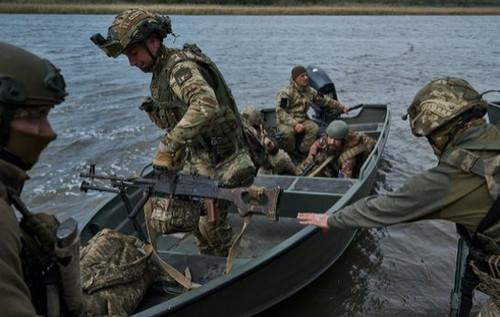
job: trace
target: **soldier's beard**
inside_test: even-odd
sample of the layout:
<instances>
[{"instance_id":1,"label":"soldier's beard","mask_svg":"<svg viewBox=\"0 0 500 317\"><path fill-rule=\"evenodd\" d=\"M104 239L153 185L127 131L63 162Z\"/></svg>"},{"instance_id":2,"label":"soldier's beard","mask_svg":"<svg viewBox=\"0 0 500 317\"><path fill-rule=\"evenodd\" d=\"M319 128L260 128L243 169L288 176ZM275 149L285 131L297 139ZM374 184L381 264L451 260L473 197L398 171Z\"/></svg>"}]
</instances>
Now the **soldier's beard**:
<instances>
[{"instance_id":1,"label":"soldier's beard","mask_svg":"<svg viewBox=\"0 0 500 317\"><path fill-rule=\"evenodd\" d=\"M150 73L152 72L154 67L153 67L155 63L153 62L155 61L151 61L150 63L144 66L138 68L145 73Z\"/></svg>"}]
</instances>

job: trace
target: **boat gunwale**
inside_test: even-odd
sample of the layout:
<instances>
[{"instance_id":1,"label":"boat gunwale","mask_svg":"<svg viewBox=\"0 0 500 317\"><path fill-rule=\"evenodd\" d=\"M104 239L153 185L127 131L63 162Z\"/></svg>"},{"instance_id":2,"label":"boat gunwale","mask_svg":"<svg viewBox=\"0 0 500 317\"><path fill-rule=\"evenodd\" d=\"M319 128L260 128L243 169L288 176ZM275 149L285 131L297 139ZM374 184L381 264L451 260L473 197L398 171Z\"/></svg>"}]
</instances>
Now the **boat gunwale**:
<instances>
[{"instance_id":1,"label":"boat gunwale","mask_svg":"<svg viewBox=\"0 0 500 317\"><path fill-rule=\"evenodd\" d=\"M235 283L270 263L290 250L291 247L297 246L306 241L312 236L318 234L322 234L319 228L312 226L305 226L305 227L270 249L262 255L240 266L234 268L229 274L221 276L208 282L199 288L191 290L166 301L153 306L132 316L161 316L179 310L203 297L214 293L223 288ZM386 114L382 130L374 149L369 156L363 165L359 175L365 176L360 178L324 213L332 214L346 205L353 196L364 184L370 175L366 171L371 162L374 162L371 171L376 171L376 167L380 161L386 143L389 136L391 119L391 112L389 104L369 104L368 108L386 108ZM326 271L345 251L354 237L354 233L347 244L342 248L342 252L320 271L312 277L287 293L277 297L265 307L259 306L255 311L247 313L252 314L262 311L267 308L297 292ZM321 196L328 193L320 193ZM372 158L377 155L376 159Z\"/></svg>"}]
</instances>

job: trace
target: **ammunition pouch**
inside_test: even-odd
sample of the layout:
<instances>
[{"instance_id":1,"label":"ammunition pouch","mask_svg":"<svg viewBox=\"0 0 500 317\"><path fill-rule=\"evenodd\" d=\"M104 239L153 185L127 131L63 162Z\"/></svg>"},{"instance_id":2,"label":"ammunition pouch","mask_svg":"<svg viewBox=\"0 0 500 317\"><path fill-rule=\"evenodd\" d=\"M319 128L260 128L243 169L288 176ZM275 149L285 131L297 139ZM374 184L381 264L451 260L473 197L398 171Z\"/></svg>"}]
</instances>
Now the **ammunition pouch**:
<instances>
[{"instance_id":1,"label":"ammunition pouch","mask_svg":"<svg viewBox=\"0 0 500 317\"><path fill-rule=\"evenodd\" d=\"M130 315L140 302L154 278L160 272L156 265L151 261L151 251L146 252L146 244L133 236L128 236L109 229L104 229L94 236L81 251L80 257L81 269L81 278L83 290L83 308L86 314L92 316L123 316Z\"/></svg>"},{"instance_id":2,"label":"ammunition pouch","mask_svg":"<svg viewBox=\"0 0 500 317\"><path fill-rule=\"evenodd\" d=\"M226 187L233 187L250 185L253 181L256 170L251 158L246 149L241 149L220 163L215 167L216 171L216 179L220 180Z\"/></svg>"},{"instance_id":3,"label":"ammunition pouch","mask_svg":"<svg viewBox=\"0 0 500 317\"><path fill-rule=\"evenodd\" d=\"M147 220L151 227L157 232L164 234L168 234L180 232L191 232L197 228L200 215L201 202L197 201L177 199L172 199L156 197L151 198L152 210L150 218Z\"/></svg>"}]
</instances>

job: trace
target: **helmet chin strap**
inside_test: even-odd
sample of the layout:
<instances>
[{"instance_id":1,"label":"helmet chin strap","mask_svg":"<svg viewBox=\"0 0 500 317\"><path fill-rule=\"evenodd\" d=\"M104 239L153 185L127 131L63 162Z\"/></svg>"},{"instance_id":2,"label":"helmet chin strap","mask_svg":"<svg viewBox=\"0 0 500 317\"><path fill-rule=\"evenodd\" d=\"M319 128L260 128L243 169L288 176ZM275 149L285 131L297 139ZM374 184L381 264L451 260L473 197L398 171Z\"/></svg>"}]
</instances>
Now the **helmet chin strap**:
<instances>
[{"instance_id":1,"label":"helmet chin strap","mask_svg":"<svg viewBox=\"0 0 500 317\"><path fill-rule=\"evenodd\" d=\"M6 150L2 147L0 149L0 160L3 160L17 166L25 171L30 170L33 166L35 164L29 164L23 161L22 159Z\"/></svg>"}]
</instances>

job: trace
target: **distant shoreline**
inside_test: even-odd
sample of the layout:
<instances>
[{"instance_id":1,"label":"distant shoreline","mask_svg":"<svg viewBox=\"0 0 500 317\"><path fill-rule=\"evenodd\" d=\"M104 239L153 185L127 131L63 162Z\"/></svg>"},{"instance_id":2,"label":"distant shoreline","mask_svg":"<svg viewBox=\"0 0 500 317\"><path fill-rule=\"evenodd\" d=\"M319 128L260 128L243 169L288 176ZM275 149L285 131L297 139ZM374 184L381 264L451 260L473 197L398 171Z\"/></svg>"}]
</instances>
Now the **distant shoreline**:
<instances>
[{"instance_id":1,"label":"distant shoreline","mask_svg":"<svg viewBox=\"0 0 500 317\"><path fill-rule=\"evenodd\" d=\"M118 4L32 4L24 3L20 4L0 3L0 13L21 13L44 14L115 14L125 9L133 7L141 7L155 12L173 15L500 15L500 7L458 7L404 6L374 5L361 4L357 5L352 4L331 6L320 5L302 6L250 6L220 5L170 5Z\"/></svg>"}]
</instances>

